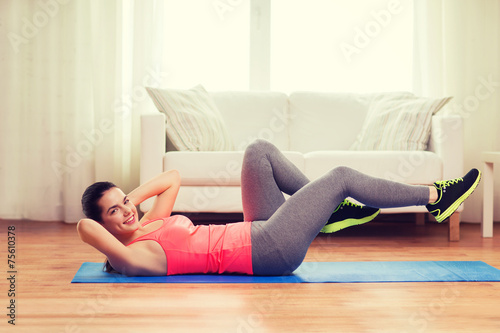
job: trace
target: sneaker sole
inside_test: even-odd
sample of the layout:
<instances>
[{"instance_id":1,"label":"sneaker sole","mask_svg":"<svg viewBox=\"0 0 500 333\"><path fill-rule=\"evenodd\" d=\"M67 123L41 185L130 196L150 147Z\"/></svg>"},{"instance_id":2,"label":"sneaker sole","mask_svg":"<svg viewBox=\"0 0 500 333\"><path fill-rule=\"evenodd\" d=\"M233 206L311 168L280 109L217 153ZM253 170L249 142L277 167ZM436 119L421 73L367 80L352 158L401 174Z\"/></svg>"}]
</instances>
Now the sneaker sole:
<instances>
[{"instance_id":1,"label":"sneaker sole","mask_svg":"<svg viewBox=\"0 0 500 333\"><path fill-rule=\"evenodd\" d=\"M446 211L437 217L435 217L437 222L441 223L442 222L452 215L459 207L474 191L479 183L479 182L481 178L481 171L478 170L479 172L478 176L476 180L470 188L459 198L451 205L450 205Z\"/></svg>"},{"instance_id":2,"label":"sneaker sole","mask_svg":"<svg viewBox=\"0 0 500 333\"><path fill-rule=\"evenodd\" d=\"M380 212L380 210L379 210L373 214L362 219L349 219L329 224L323 227L320 232L323 233L333 233L341 230L351 226L359 225L372 221Z\"/></svg>"}]
</instances>

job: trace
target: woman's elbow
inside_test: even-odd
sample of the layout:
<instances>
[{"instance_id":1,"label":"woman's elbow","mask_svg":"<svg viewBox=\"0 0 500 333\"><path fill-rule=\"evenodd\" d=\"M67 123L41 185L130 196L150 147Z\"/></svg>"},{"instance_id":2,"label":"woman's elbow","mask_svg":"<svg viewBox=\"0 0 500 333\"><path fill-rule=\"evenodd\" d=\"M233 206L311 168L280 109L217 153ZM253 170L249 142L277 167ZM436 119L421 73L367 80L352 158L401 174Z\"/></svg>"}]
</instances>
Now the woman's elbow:
<instances>
[{"instance_id":1,"label":"woman's elbow","mask_svg":"<svg viewBox=\"0 0 500 333\"><path fill-rule=\"evenodd\" d=\"M88 238L91 233L92 233L91 229L94 227L95 221L90 219L85 218L80 220L77 224L77 231L79 235L81 240L87 243L88 243Z\"/></svg>"},{"instance_id":2,"label":"woman's elbow","mask_svg":"<svg viewBox=\"0 0 500 333\"><path fill-rule=\"evenodd\" d=\"M170 178L172 179L172 183L178 185L180 185L181 181L181 176L179 171L175 169L173 169L166 172L168 173Z\"/></svg>"},{"instance_id":3,"label":"woman's elbow","mask_svg":"<svg viewBox=\"0 0 500 333\"><path fill-rule=\"evenodd\" d=\"M77 225L76 229L79 236L82 241L86 241L84 239L85 237L88 221L87 219L81 219L77 224Z\"/></svg>"},{"instance_id":4,"label":"woman's elbow","mask_svg":"<svg viewBox=\"0 0 500 333\"><path fill-rule=\"evenodd\" d=\"M177 178L181 179L180 178L180 172L176 169L172 169L166 172L169 173L172 177Z\"/></svg>"}]
</instances>

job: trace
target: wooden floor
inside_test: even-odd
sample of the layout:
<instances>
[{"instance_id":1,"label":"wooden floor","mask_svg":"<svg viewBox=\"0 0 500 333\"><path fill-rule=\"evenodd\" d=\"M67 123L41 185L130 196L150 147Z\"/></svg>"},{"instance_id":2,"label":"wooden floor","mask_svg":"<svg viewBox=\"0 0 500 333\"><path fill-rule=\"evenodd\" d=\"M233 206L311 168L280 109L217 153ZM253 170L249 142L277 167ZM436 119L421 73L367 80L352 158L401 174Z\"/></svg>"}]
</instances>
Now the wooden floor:
<instances>
[{"instance_id":1,"label":"wooden floor","mask_svg":"<svg viewBox=\"0 0 500 333\"><path fill-rule=\"evenodd\" d=\"M102 261L102 255L80 241L74 226L61 223L18 221L0 221L1 238L0 251L3 274L0 286L1 332L93 332L118 330L122 332L403 332L500 332L500 283L371 283L349 284L200 284L196 285L162 284L70 284L71 279L83 261ZM316 239L307 255L306 261L384 261L407 260L482 260L500 269L500 225L496 225L494 239L481 239L479 225L462 224L461 241L450 243L447 239L448 226L431 223L421 226L410 223L373 222L367 225L344 230L332 236L321 236ZM7 260L7 227L14 224L16 236L16 264L15 297L16 311L15 328L8 324L9 288Z\"/></svg>"}]
</instances>

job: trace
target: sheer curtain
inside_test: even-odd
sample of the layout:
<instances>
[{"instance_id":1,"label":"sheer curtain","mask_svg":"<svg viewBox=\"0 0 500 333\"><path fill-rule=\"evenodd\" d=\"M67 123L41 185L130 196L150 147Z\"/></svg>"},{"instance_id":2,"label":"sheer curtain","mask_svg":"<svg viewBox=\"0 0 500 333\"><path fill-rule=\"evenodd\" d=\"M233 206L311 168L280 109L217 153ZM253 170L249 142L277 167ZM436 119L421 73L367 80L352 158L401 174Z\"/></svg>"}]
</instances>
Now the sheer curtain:
<instances>
[{"instance_id":1,"label":"sheer curtain","mask_svg":"<svg viewBox=\"0 0 500 333\"><path fill-rule=\"evenodd\" d=\"M0 104L1 119L0 162L0 218L9 219L56 220L75 223L81 216L80 197L86 186L97 180L111 180L127 191L138 185L139 165L139 115L148 102L143 86L160 86L165 75L160 67L162 49L159 40L162 28L162 1L121 1L51 0L45 1L11 0L0 2L1 41L0 56L0 83L3 94Z\"/></svg>"},{"instance_id":2,"label":"sheer curtain","mask_svg":"<svg viewBox=\"0 0 500 333\"><path fill-rule=\"evenodd\" d=\"M414 2L415 21L414 38L414 89L417 94L428 96L455 96L448 111L461 115L464 121L465 147L465 169L475 167L481 168L481 151L500 150L500 138L498 128L500 124L500 51L499 47L500 37L500 0L419 0ZM482 187L467 202L467 209L464 210L462 220L476 222L481 221ZM500 219L500 206L497 205L495 214L496 220ZM496 195L500 195L498 186Z\"/></svg>"},{"instance_id":3,"label":"sheer curtain","mask_svg":"<svg viewBox=\"0 0 500 333\"><path fill-rule=\"evenodd\" d=\"M143 109L151 106L143 86L178 86L178 77L184 75L176 68L172 68L174 78L170 78L162 64L171 63L177 53L180 62L189 51L176 51L174 45L168 59L163 57L166 34L174 35L179 27L164 21L167 16L179 11L178 2L155 0L71 0L2 0L0 6L0 88L3 93L0 104L0 218L10 219L57 220L75 222L81 217L80 196L87 185L97 180L111 180L127 191L138 185L139 153L139 116ZM500 150L500 97L499 40L500 0L414 0L414 93L426 96L454 95L454 102L449 111L461 114L465 118L465 167L480 167L480 153L485 150ZM214 36L239 20L250 21L243 13L249 8L232 1L232 10L217 14L211 1L201 7L215 24ZM464 221L479 221L481 214L481 188L467 203L463 216ZM500 204L494 215L500 220ZM237 39L239 35L223 35L227 38ZM193 42L190 38L184 41L179 33L181 43ZM242 68L240 60L231 63ZM194 25L190 36L196 36Z\"/></svg>"}]
</instances>

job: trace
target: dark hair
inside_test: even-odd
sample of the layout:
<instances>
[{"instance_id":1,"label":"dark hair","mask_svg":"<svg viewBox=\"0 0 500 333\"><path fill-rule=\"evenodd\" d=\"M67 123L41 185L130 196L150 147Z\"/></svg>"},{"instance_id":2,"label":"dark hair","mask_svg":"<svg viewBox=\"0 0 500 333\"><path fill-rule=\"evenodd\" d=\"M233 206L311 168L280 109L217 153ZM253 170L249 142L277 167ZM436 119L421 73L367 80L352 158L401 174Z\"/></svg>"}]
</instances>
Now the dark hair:
<instances>
[{"instance_id":1,"label":"dark hair","mask_svg":"<svg viewBox=\"0 0 500 333\"><path fill-rule=\"evenodd\" d=\"M110 182L96 182L88 187L83 194L81 199L82 209L86 217L102 224L103 223L101 215L102 213L101 207L98 204L98 202L106 191L117 186ZM106 258L104 265L103 270L110 273L118 273L111 265Z\"/></svg>"},{"instance_id":2,"label":"dark hair","mask_svg":"<svg viewBox=\"0 0 500 333\"><path fill-rule=\"evenodd\" d=\"M110 261L106 259L103 267L103 271L110 273L120 274L120 272L119 272L113 268L109 262Z\"/></svg>"},{"instance_id":3,"label":"dark hair","mask_svg":"<svg viewBox=\"0 0 500 333\"><path fill-rule=\"evenodd\" d=\"M96 182L88 187L83 194L81 200L82 208L83 212L87 218L94 220L100 223L103 223L101 215L102 211L100 205L99 207L98 202L106 191L117 186L110 182Z\"/></svg>"}]
</instances>

